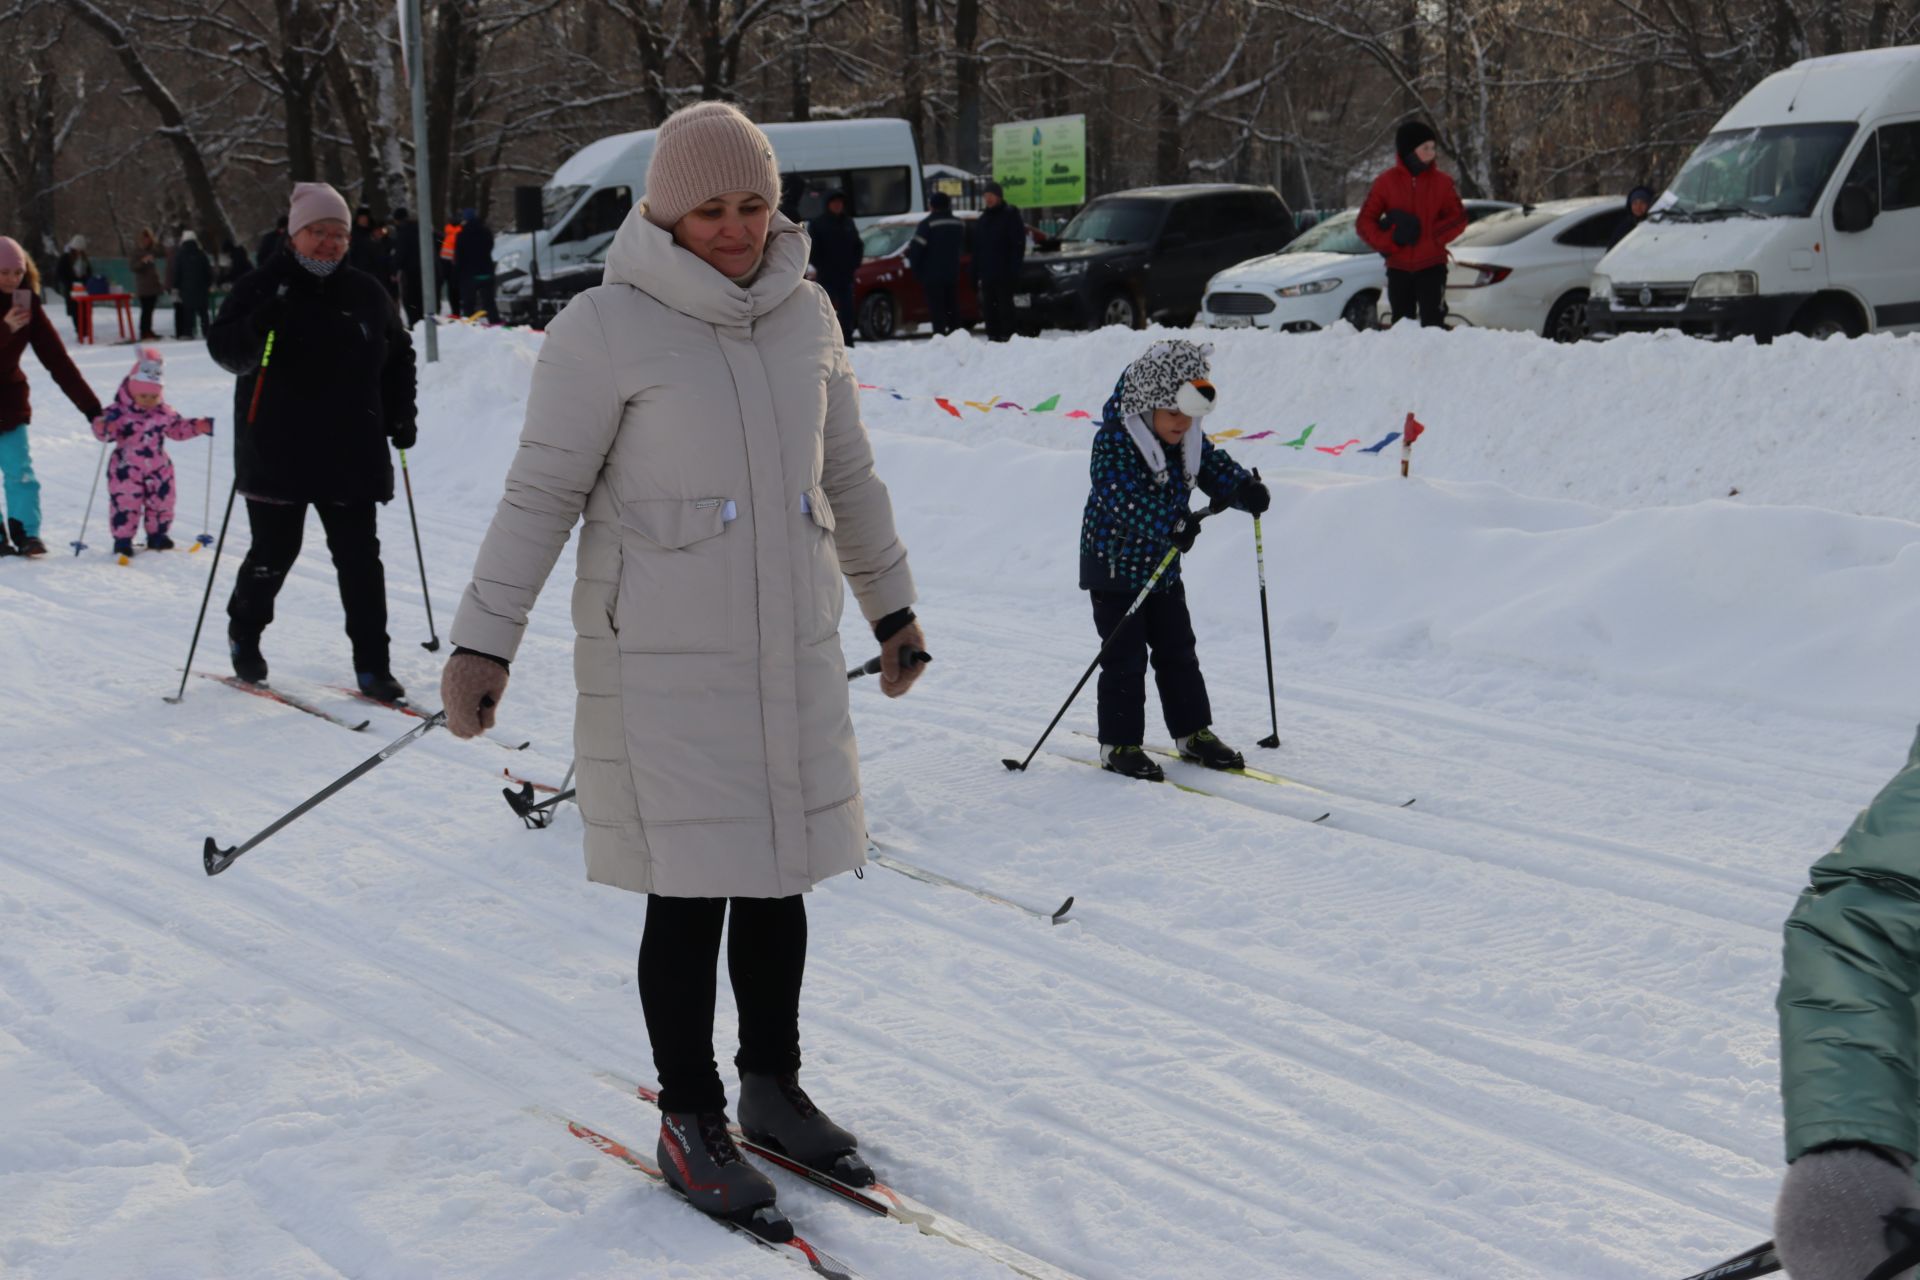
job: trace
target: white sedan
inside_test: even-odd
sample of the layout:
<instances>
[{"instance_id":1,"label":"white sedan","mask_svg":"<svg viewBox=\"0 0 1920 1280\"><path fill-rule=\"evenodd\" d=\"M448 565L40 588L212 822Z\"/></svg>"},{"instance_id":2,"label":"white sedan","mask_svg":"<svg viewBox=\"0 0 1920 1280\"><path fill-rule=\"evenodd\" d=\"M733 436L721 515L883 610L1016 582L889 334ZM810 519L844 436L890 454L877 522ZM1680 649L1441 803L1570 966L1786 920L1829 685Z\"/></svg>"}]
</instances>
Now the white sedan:
<instances>
[{"instance_id":1,"label":"white sedan","mask_svg":"<svg viewBox=\"0 0 1920 1280\"><path fill-rule=\"evenodd\" d=\"M1561 342L1575 342L1586 336L1586 305L1591 279L1625 213L1625 197L1585 197L1529 205L1490 217L1469 229L1453 242L1446 294L1449 325L1531 331Z\"/></svg>"},{"instance_id":2,"label":"white sedan","mask_svg":"<svg viewBox=\"0 0 1920 1280\"><path fill-rule=\"evenodd\" d=\"M1217 328L1252 327L1300 333L1323 329L1343 319L1359 329L1376 324L1386 284L1385 260L1356 233L1357 209L1334 214L1308 229L1280 251L1243 262L1216 274L1208 283L1196 325ZM1507 202L1469 200L1464 202L1470 222L1517 207Z\"/></svg>"}]
</instances>

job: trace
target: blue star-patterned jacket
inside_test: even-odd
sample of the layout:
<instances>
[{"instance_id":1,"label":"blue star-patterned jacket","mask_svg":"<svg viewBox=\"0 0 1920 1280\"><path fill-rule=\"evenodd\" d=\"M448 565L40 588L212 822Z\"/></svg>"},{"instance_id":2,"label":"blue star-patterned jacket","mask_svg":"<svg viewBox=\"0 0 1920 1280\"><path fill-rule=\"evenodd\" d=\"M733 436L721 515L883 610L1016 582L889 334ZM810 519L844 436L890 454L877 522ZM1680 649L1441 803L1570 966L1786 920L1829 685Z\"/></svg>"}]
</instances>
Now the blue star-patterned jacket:
<instances>
[{"instance_id":1,"label":"blue star-patterned jacket","mask_svg":"<svg viewBox=\"0 0 1920 1280\"><path fill-rule=\"evenodd\" d=\"M1080 589L1103 591L1140 591L1168 548L1175 522L1191 508L1192 481L1184 474L1182 449L1170 446L1166 449L1169 472L1166 484L1159 483L1120 420L1116 404L1110 400L1103 423L1093 439L1090 469L1091 489L1084 515L1080 546ZM1252 476L1226 453L1203 438L1197 486L1211 499L1233 495ZM1179 581L1181 564L1177 555L1155 588L1163 591Z\"/></svg>"}]
</instances>

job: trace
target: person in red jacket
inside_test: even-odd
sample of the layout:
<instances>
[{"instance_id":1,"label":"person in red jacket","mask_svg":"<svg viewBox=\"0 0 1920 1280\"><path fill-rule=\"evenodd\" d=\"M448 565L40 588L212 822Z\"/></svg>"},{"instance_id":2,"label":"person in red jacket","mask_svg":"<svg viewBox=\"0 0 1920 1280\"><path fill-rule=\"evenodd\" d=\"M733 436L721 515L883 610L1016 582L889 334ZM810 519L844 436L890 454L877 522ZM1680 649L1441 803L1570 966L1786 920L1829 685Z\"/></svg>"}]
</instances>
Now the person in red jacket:
<instances>
[{"instance_id":1,"label":"person in red jacket","mask_svg":"<svg viewBox=\"0 0 1920 1280\"><path fill-rule=\"evenodd\" d=\"M1437 147L1434 130L1418 119L1402 123L1396 134L1397 162L1374 181L1358 216L1356 230L1367 243L1386 258L1389 302L1394 321L1418 315L1422 327L1442 326L1448 254L1446 246L1468 226L1467 215L1451 178L1435 166Z\"/></svg>"}]
</instances>

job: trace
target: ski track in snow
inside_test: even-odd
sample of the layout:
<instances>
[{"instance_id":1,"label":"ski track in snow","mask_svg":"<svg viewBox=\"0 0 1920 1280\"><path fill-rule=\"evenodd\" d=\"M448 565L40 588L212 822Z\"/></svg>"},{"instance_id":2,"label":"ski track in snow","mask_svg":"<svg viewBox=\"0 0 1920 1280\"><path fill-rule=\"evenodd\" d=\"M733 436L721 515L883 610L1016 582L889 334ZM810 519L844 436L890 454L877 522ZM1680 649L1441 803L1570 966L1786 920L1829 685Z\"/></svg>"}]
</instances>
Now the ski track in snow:
<instances>
[{"instance_id":1,"label":"ski track in snow","mask_svg":"<svg viewBox=\"0 0 1920 1280\"><path fill-rule=\"evenodd\" d=\"M906 700L852 687L873 834L908 861L1043 909L1077 896L1061 926L876 867L815 892L804 1019L808 1085L895 1186L1089 1280L1203 1274L1643 1277L1698 1269L1764 1235L1779 1162L1773 997L1780 925L1806 872L1903 756L1905 707L1811 715L1826 689L1841 706L1882 672L1817 635L1728 640L1762 618L1692 619L1655 588L1638 615L1604 585L1617 564L1642 562L1643 520L1528 498L1524 468L1483 441L1445 458L1454 480L1402 489L1240 445L1277 491L1268 537L1282 749L1261 752L1266 697L1246 521L1211 524L1187 576L1219 728L1257 764L1330 794L1169 767L1215 797L1124 783L1062 759L1093 756L1091 687L1025 774L1010 774L1096 647L1074 574L1085 430L998 417L977 440L931 404L867 399L878 457L914 558L935 667ZM651 1076L633 971L644 902L583 881L575 810L528 833L499 800L500 768L558 783L571 753L571 638L563 557L516 660L501 731L533 748L513 756L434 732L210 881L198 862L203 837L238 842L417 722L376 707L359 735L199 680L169 707L211 553L183 550L200 518L206 446L176 444L182 550L113 565L100 507L82 560L62 552L100 453L37 366L31 369L49 559L0 562L0 678L12 752L0 869L0 1273L30 1277L795 1276L791 1262L749 1248L524 1107L564 1111L650 1152L649 1113L597 1075ZM395 674L430 708L460 588L499 490L537 337L444 329L445 364L424 373L421 446L410 455L443 650L421 653L425 630L403 499L383 511ZM1674 505L1663 515L1699 538L1700 574L1739 580L1750 523L1826 521L1834 553L1788 584L1811 603L1873 594L1910 559L1878 487L1851 512ZM314 524L264 645L277 681L325 707L352 709L333 572ZM797 1227L871 1277L988 1278L1003 1268L780 1179ZM1043 361L1075 386L1112 385L1115 334L990 350L961 342L859 350L862 378L914 390L951 364L1009 388ZM1378 594L1411 587L1317 530L1339 515L1462 550L1447 595L1484 589L1483 550L1537 614L1486 597L1488 624L1409 594L1405 618L1378 613ZM1661 343L1592 352L1478 341L1474 349L1547 382L1599 359L1723 392L1750 352ZM227 484L231 385L198 347L168 344L170 401L219 419L216 485ZM1810 371L1920 359L1911 345L1775 348ZM247 537L238 510L195 668L225 671L223 601ZM79 348L75 357L103 396L124 372L124 350ZM1431 371L1460 349L1394 334L1395 352ZM1537 492L1580 491L1584 474L1562 458ZM1676 657L1637 680L1629 655L1666 645ZM731 995L722 981L716 1047L731 1056ZM872 651L853 616L843 632L850 664ZM1592 582L1563 580L1564 554L1592 563ZM1789 689L1767 663L1791 660L1809 674ZM1584 487L1608 501L1634 486L1612 479ZM1223 370L1252 348L1226 334Z\"/></svg>"}]
</instances>

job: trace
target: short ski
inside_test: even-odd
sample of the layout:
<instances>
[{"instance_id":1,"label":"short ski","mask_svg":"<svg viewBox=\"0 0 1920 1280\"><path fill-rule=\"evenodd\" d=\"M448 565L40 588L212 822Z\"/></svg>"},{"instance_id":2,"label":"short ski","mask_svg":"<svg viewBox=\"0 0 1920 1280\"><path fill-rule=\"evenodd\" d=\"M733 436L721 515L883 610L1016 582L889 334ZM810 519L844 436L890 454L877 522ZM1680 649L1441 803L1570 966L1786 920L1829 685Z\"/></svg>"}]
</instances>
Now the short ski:
<instances>
[{"instance_id":1,"label":"short ski","mask_svg":"<svg viewBox=\"0 0 1920 1280\"><path fill-rule=\"evenodd\" d=\"M401 713L416 718L425 719L430 715L408 702L390 702L374 698L357 689L341 686L332 686L336 691L365 703ZM519 751L527 749L530 745L530 740L515 744L483 733L481 739L504 750Z\"/></svg>"},{"instance_id":2,"label":"short ski","mask_svg":"<svg viewBox=\"0 0 1920 1280\"><path fill-rule=\"evenodd\" d=\"M1345 794L1253 766L1244 766L1238 769L1212 771L1247 778L1278 786L1295 789L1312 794L1331 797ZM1183 758L1175 748L1160 744L1147 744L1142 748L1150 754L1200 767L1206 767ZM1372 801L1400 808L1410 807L1416 803L1417 796L1403 801L1380 800ZM1076 729L1076 735L1092 739L1094 735ZM1365 800L1363 796L1353 798Z\"/></svg>"},{"instance_id":3,"label":"short ski","mask_svg":"<svg viewBox=\"0 0 1920 1280\"><path fill-rule=\"evenodd\" d=\"M197 672L196 674L239 691L298 710L353 731L361 731L368 728L371 720L362 720L357 723L328 711L304 700L264 684L253 684L232 676L222 676L206 672Z\"/></svg>"},{"instance_id":4,"label":"short ski","mask_svg":"<svg viewBox=\"0 0 1920 1280\"><path fill-rule=\"evenodd\" d=\"M774 1239L760 1233L750 1226L707 1215L695 1209L700 1216L738 1233L767 1250L790 1258L829 1280L860 1280L858 1274L845 1264L795 1234L783 1239ZM558 1123L582 1141L644 1175L669 1191L674 1190L653 1162L614 1139L579 1122L543 1108L527 1108L531 1113Z\"/></svg>"},{"instance_id":5,"label":"short ski","mask_svg":"<svg viewBox=\"0 0 1920 1280\"><path fill-rule=\"evenodd\" d=\"M1685 1280L1750 1280L1779 1272L1782 1268L1773 1241L1768 1241L1705 1270L1690 1276Z\"/></svg>"},{"instance_id":6,"label":"short ski","mask_svg":"<svg viewBox=\"0 0 1920 1280\"><path fill-rule=\"evenodd\" d=\"M502 768L502 775L510 781L519 786L532 788L536 792L552 795L560 792L561 788L557 786L527 779L514 774L510 769Z\"/></svg>"},{"instance_id":7,"label":"short ski","mask_svg":"<svg viewBox=\"0 0 1920 1280\"><path fill-rule=\"evenodd\" d=\"M1058 924L1065 920L1076 899L1070 895L1050 914L976 886L959 881L909 863L888 852L870 837L867 850L868 861L904 876L932 885L960 890L994 904L1010 907L1034 918Z\"/></svg>"},{"instance_id":8,"label":"short ski","mask_svg":"<svg viewBox=\"0 0 1920 1280\"><path fill-rule=\"evenodd\" d=\"M1331 811L1322 812L1316 817L1308 818L1251 804L1233 797L1196 787L1169 777L1158 779L1126 779L1130 781L1145 781L1165 784L1187 793L1227 802L1279 817L1316 824L1324 822L1331 817ZM1101 761L1060 754L1059 758L1111 773ZM1203 766L1193 765L1197 770Z\"/></svg>"},{"instance_id":9,"label":"short ski","mask_svg":"<svg viewBox=\"0 0 1920 1280\"><path fill-rule=\"evenodd\" d=\"M866 1187L855 1186L794 1160L782 1152L749 1139L737 1124L729 1127L738 1147L837 1196L868 1211L912 1226L924 1234L976 1251L1029 1280L1079 1280L1072 1274L954 1219L878 1181ZM657 1107L658 1095L652 1089L610 1073L602 1073L608 1081Z\"/></svg>"}]
</instances>

